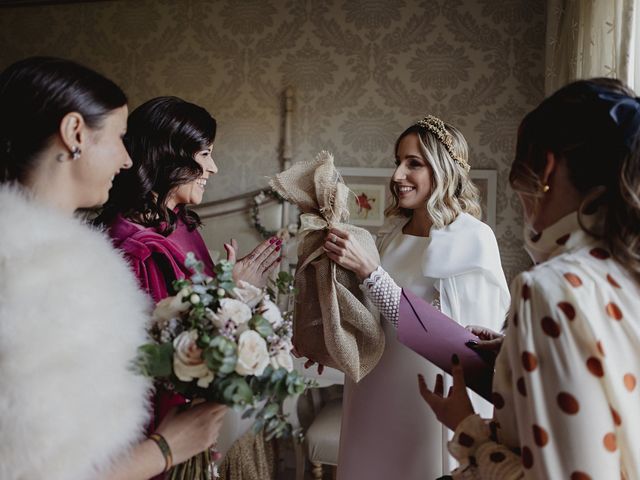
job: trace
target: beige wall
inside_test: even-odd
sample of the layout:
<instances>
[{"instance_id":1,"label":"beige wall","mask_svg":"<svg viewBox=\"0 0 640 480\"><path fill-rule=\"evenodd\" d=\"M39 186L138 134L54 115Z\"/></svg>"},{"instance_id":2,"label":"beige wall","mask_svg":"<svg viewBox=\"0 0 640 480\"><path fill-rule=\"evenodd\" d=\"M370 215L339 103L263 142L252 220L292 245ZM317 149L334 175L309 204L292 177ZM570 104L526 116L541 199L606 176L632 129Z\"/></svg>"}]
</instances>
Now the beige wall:
<instances>
[{"instance_id":1,"label":"beige wall","mask_svg":"<svg viewBox=\"0 0 640 480\"><path fill-rule=\"evenodd\" d=\"M278 150L281 134L281 92L288 84L295 88L294 160L309 158L321 149L332 149L339 165L371 167L392 166L394 138L408 125L427 113L434 113L459 126L470 142L472 166L498 170L497 232L505 270L510 277L529 263L521 247L521 225L517 200L506 184L518 121L543 96L544 0L289 0L165 1L129 0L40 7L0 8L0 67L27 55L46 54L71 58L98 69L119 82L129 94L132 107L153 96L171 94L205 105L220 122L216 153L221 172L206 194L211 201L266 185L264 177L279 171ZM243 230L246 243L249 238L244 215L207 225L206 233L212 249L236 230Z\"/></svg>"}]
</instances>

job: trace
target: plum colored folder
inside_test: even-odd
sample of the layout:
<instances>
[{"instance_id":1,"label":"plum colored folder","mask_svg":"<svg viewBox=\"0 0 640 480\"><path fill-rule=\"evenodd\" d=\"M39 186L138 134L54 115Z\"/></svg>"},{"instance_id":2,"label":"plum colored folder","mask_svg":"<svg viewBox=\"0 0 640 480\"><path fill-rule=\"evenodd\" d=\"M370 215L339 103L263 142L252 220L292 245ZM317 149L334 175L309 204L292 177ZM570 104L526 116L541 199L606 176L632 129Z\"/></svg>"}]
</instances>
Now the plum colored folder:
<instances>
[{"instance_id":1,"label":"plum colored folder","mask_svg":"<svg viewBox=\"0 0 640 480\"><path fill-rule=\"evenodd\" d=\"M464 344L470 340L480 340L476 336L459 324L419 297L409 291L403 289L400 302L399 315L398 338L400 342L448 373L451 373L452 355L457 354L464 369L466 385L486 399L491 401L491 397L493 373L493 364L486 361L476 352Z\"/></svg>"}]
</instances>

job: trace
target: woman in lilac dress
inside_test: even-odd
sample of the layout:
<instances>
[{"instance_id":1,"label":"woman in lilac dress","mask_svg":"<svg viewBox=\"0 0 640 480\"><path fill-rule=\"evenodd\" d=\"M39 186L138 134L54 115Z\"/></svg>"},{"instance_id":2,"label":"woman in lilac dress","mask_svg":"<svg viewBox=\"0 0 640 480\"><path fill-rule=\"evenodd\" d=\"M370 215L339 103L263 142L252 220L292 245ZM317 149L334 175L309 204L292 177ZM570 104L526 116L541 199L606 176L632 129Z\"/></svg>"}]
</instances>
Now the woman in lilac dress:
<instances>
[{"instance_id":1,"label":"woman in lilac dress","mask_svg":"<svg viewBox=\"0 0 640 480\"><path fill-rule=\"evenodd\" d=\"M175 97L158 97L144 103L131 113L128 120L128 129L124 141L133 162L132 168L116 178L107 203L98 219L99 223L106 225L115 247L123 251L141 286L157 302L173 293L171 285L174 280L191 275L184 265L187 253L192 252L203 262L207 275L213 275L213 263L204 241L197 229L201 224L199 216L187 206L201 204L208 179L219 171L213 159L213 144L216 132L216 120L203 108ZM235 281L243 280L262 287L270 273L280 262L281 239L272 238L258 245L250 254L236 262L233 272ZM161 392L156 397L154 422L158 424L172 407L186 402L180 395ZM234 241L225 245L230 260L235 261L236 247Z\"/></svg>"}]
</instances>

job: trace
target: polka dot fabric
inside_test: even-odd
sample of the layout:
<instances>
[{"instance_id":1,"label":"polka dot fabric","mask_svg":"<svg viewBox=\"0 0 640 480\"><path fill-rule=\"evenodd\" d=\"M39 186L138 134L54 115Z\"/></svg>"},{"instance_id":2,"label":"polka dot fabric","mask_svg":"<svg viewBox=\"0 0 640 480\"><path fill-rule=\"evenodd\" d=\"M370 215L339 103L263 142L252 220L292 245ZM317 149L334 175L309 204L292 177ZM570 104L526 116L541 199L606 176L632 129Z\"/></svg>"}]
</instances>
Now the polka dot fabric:
<instances>
[{"instance_id":1,"label":"polka dot fabric","mask_svg":"<svg viewBox=\"0 0 640 480\"><path fill-rule=\"evenodd\" d=\"M561 235L560 249L548 260L516 278L511 289L513 302L504 342L496 363L493 398L498 400L494 419L499 425L496 443L480 429L471 429L472 420L466 419L456 431L458 436L464 426L467 436L472 436L475 466L470 465L463 452L457 458L462 466L452 474L454 478L503 479L640 479L640 384L640 288L624 268L618 264L604 245L575 228L570 235Z\"/></svg>"}]
</instances>

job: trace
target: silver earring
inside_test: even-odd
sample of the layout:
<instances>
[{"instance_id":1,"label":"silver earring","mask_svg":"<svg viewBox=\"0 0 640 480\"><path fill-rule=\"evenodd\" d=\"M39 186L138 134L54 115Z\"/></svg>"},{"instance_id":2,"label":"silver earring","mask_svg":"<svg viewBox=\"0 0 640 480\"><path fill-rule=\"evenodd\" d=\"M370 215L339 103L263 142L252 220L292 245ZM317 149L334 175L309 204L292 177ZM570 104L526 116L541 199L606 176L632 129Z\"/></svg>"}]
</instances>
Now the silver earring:
<instances>
[{"instance_id":1,"label":"silver earring","mask_svg":"<svg viewBox=\"0 0 640 480\"><path fill-rule=\"evenodd\" d=\"M76 160L80 158L81 154L81 151L79 147L78 146L74 146L71 151L71 154L72 160Z\"/></svg>"}]
</instances>

